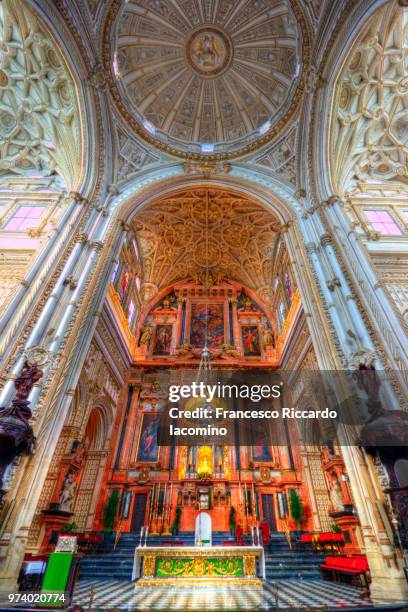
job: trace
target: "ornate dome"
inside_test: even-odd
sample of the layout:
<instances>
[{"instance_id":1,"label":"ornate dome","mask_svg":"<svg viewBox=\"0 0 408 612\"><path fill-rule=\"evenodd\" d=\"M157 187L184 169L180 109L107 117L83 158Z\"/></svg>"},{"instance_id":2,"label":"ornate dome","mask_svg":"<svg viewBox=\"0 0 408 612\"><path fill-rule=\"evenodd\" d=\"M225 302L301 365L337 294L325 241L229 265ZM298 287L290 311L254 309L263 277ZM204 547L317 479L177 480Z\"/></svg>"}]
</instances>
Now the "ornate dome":
<instances>
[{"instance_id":1,"label":"ornate dome","mask_svg":"<svg viewBox=\"0 0 408 612\"><path fill-rule=\"evenodd\" d=\"M161 148L183 156L219 155L229 157L248 151L275 135L286 123L295 110L299 92L302 40L305 36L301 12L294 16L288 0L246 0L239 2L228 0L185 1L181 0L132 0L123 3L117 12L111 11L105 31L112 41L110 61L112 92L120 109L134 129Z\"/></svg>"}]
</instances>

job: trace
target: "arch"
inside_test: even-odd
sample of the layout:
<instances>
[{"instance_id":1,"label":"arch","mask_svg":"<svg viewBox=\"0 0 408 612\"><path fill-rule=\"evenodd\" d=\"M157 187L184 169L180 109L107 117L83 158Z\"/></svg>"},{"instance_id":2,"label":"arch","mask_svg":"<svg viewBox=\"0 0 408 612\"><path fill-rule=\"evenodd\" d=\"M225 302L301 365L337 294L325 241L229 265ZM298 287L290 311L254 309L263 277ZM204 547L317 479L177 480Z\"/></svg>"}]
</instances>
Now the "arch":
<instances>
[{"instance_id":1,"label":"arch","mask_svg":"<svg viewBox=\"0 0 408 612\"><path fill-rule=\"evenodd\" d=\"M398 173L405 161L398 159L391 160L379 137L374 134L372 123L377 123L376 130L384 117L379 111L380 104L376 105L375 85L370 85L368 75L378 75L379 82L383 80L384 67L376 66L385 50L390 39L398 29L398 21L403 19L403 8L399 7L397 2L387 2L383 0L372 0L368 2L361 2L349 13L345 22L324 62L322 73L326 83L315 96L313 107L319 111L319 121L315 123L311 136L311 154L315 160L314 167L320 170L314 174L317 196L324 199L334 194L342 196L357 180L370 180L374 176L377 181L399 180ZM394 172L376 172L386 154L394 167ZM382 150L381 155L369 150L371 145L375 149L377 143ZM361 82L352 79L361 68ZM392 147L397 157L398 145L394 144ZM340 124L336 131L334 123ZM347 81L351 82L351 87L347 86ZM361 92L361 101L357 100ZM402 90L396 95L403 95ZM381 92L380 99L385 99ZM337 166L333 166L335 158ZM397 42L394 51L398 48Z\"/></svg>"},{"instance_id":2,"label":"arch","mask_svg":"<svg viewBox=\"0 0 408 612\"><path fill-rule=\"evenodd\" d=\"M85 85L89 69L54 2L47 0L7 0L0 5L0 36L2 60L0 74L0 129L3 136L0 153L0 246L5 253L0 274L0 292L2 296L0 311L6 326L10 321L17 307L21 316L20 300L24 297L23 282L29 281L33 297L44 277L44 270L50 270L55 263L57 253L65 249L71 223L77 222L82 212L70 195L81 191L84 195L94 192L97 176L96 168L98 132L95 119L99 107L91 88Z\"/></svg>"},{"instance_id":3,"label":"arch","mask_svg":"<svg viewBox=\"0 0 408 612\"><path fill-rule=\"evenodd\" d=\"M163 164L160 169L152 168L130 182L122 185L121 193L111 199L109 203L110 218L106 223L104 233L108 230L114 218L118 218L127 223L136 212L155 199L161 197L177 189L185 189L199 185L217 187L232 190L252 198L275 214L283 224L295 216L299 217L304 209L294 195L294 189L279 180L271 173L266 170L261 171L246 164L231 164L229 174L207 177L201 173L194 176L186 174L183 166L179 164Z\"/></svg>"},{"instance_id":4,"label":"arch","mask_svg":"<svg viewBox=\"0 0 408 612\"><path fill-rule=\"evenodd\" d=\"M75 520L79 528L84 529L91 529L93 523L95 511L103 479L103 474L106 461L107 452L110 445L110 436L114 422L112 409L104 403L99 402L91 409L83 431L82 439L85 452L85 462L82 468L74 508Z\"/></svg>"},{"instance_id":5,"label":"arch","mask_svg":"<svg viewBox=\"0 0 408 612\"><path fill-rule=\"evenodd\" d=\"M68 192L78 190L83 182L85 170L85 151L86 139L84 120L86 107L84 103L85 97L79 95L79 78L75 76L67 56L60 44L56 44L56 38L37 7L27 5L19 0L6 0L1 7L1 36L6 49L2 65L2 93L3 120L6 112L8 118L6 128L8 138L3 146L1 168L3 176L13 174L26 179L50 179L54 190L66 189ZM47 69L47 79L36 78ZM29 84L28 88L22 89L22 82ZM8 45L9 41L13 42L11 49ZM54 180L57 174L60 180Z\"/></svg>"},{"instance_id":6,"label":"arch","mask_svg":"<svg viewBox=\"0 0 408 612\"><path fill-rule=\"evenodd\" d=\"M106 404L98 403L91 410L85 426L83 437L85 441L88 437L89 443L88 451L101 451L106 450L109 446L110 435L114 422L112 408L107 406Z\"/></svg>"},{"instance_id":7,"label":"arch","mask_svg":"<svg viewBox=\"0 0 408 612\"><path fill-rule=\"evenodd\" d=\"M169 164L149 169L123 186L120 194L110 196L108 207L109 214L104 221L99 233L91 236L109 244L109 251L105 246L104 261L109 261L112 266L104 266L104 278L101 291L105 294L122 241L121 233L127 230L129 222L135 214L155 200L177 190L200 186L216 187L233 190L252 199L276 216L282 224L282 231L291 261L294 263L293 272L300 294L301 300L308 314L309 326L314 345L321 349L316 353L320 366L330 370L340 362L333 345L331 333L325 321L325 316L319 293L318 280L307 255L306 244L315 239L315 234L308 223L304 208L305 202L300 201L293 187L289 187L276 178L274 174L267 170L260 170L244 163L233 163L227 174L210 176L198 175L186 175L184 166L180 164Z\"/></svg>"},{"instance_id":8,"label":"arch","mask_svg":"<svg viewBox=\"0 0 408 612\"><path fill-rule=\"evenodd\" d=\"M399 487L408 487L408 460L401 458L394 462L394 470L397 481Z\"/></svg>"}]
</instances>

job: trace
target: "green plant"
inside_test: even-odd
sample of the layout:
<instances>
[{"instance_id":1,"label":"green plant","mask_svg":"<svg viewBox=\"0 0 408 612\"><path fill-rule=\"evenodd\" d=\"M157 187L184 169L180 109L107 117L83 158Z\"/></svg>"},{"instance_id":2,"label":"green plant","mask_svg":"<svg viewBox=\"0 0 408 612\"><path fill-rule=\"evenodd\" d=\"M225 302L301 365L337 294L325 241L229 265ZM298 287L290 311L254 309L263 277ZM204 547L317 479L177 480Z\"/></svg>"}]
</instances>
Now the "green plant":
<instances>
[{"instance_id":1,"label":"green plant","mask_svg":"<svg viewBox=\"0 0 408 612\"><path fill-rule=\"evenodd\" d=\"M178 533L179 529L181 516L182 510L180 506L177 506L176 508L174 521L171 527L171 531L173 535Z\"/></svg>"},{"instance_id":2,"label":"green plant","mask_svg":"<svg viewBox=\"0 0 408 612\"><path fill-rule=\"evenodd\" d=\"M289 493L289 499L290 511L292 519L296 522L297 529L299 529L304 516L304 509L302 499L300 495L292 488Z\"/></svg>"},{"instance_id":3,"label":"green plant","mask_svg":"<svg viewBox=\"0 0 408 612\"><path fill-rule=\"evenodd\" d=\"M232 506L231 505L229 516L229 524L230 530L231 532L235 531L236 527L236 511L234 507Z\"/></svg>"},{"instance_id":4,"label":"green plant","mask_svg":"<svg viewBox=\"0 0 408 612\"><path fill-rule=\"evenodd\" d=\"M342 533L342 531L340 527L338 526L340 525L332 524L331 526L332 532L337 533Z\"/></svg>"},{"instance_id":5,"label":"green plant","mask_svg":"<svg viewBox=\"0 0 408 612\"><path fill-rule=\"evenodd\" d=\"M104 529L107 533L113 531L114 524L118 506L119 500L119 490L114 490L108 500L105 507L104 516Z\"/></svg>"},{"instance_id":6,"label":"green plant","mask_svg":"<svg viewBox=\"0 0 408 612\"><path fill-rule=\"evenodd\" d=\"M60 532L63 533L70 533L74 532L77 528L77 524L74 522L69 522L71 523L67 523L61 528Z\"/></svg>"}]
</instances>

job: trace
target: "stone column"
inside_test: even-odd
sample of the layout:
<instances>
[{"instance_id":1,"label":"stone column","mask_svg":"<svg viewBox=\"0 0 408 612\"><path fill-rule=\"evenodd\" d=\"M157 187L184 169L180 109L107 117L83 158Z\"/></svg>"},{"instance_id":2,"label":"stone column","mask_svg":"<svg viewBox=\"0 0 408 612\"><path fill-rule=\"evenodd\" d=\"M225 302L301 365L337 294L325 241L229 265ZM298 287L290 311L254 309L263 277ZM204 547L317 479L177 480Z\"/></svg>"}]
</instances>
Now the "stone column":
<instances>
[{"instance_id":1,"label":"stone column","mask_svg":"<svg viewBox=\"0 0 408 612\"><path fill-rule=\"evenodd\" d=\"M319 292L319 297L314 306L309 306L311 288L306 286L308 279L298 272L306 269L303 262L299 262L301 250L297 242L296 229L290 225L285 236L291 258L297 261L294 269L303 302L305 296L305 310L320 367L329 369L326 364L331 362L324 353L330 348L327 339L327 331L334 344L337 355L337 370L341 362L344 368L353 368L365 359L369 359L378 369L383 369L365 319L361 304L355 298L354 290L343 272L344 262L340 261L337 253L332 244L333 236L327 232L321 220L316 213L319 208L313 208L304 214L299 222L299 226L309 259L310 269ZM350 444L346 431L340 431L339 439L352 493L361 524L364 550L367 556L372 574L371 595L389 598L391 592L396 599L402 599L408 595L408 585L402 569L402 561L395 546L389 541L386 530L376 506L376 500L381 498L381 492L378 485L370 473L369 464L365 457L365 452ZM359 256L350 248L353 260ZM347 264L348 253L342 252Z\"/></svg>"},{"instance_id":2,"label":"stone column","mask_svg":"<svg viewBox=\"0 0 408 612\"><path fill-rule=\"evenodd\" d=\"M94 333L112 271L113 259L107 264L101 258L103 243L97 238L106 228L107 220L102 214L98 214L98 226L93 225L91 229L93 240L81 237L63 271L51 296L33 330L30 342L40 342L49 329L55 329L49 349L51 360L44 372L44 386L33 392L30 398L35 414L35 406L39 398L42 403L34 427L37 438L36 454L28 460L21 459L19 484L11 492L11 510L3 526L3 532L0 544L0 589L14 590L26 547L29 530L53 455L72 400L72 391L76 386L83 362ZM106 254L118 252L123 235L123 230L112 228L106 247ZM84 302L84 296L93 278L92 302ZM12 392L12 380L4 395L7 399ZM54 326L53 320L61 310L63 314ZM78 327L72 334L74 322L78 314ZM13 368L13 374L20 366L19 360ZM70 266L70 279L67 278L67 265Z\"/></svg>"}]
</instances>

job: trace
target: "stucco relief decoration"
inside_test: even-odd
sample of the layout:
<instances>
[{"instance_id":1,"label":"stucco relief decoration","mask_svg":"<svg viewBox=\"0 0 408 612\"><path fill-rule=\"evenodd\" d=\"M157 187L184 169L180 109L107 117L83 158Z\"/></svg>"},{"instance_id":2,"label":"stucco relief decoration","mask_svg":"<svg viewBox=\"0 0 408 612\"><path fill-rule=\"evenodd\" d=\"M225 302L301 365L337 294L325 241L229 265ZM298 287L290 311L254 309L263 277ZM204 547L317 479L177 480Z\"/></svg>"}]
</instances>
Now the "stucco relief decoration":
<instances>
[{"instance_id":1,"label":"stucco relief decoration","mask_svg":"<svg viewBox=\"0 0 408 612\"><path fill-rule=\"evenodd\" d=\"M280 223L267 211L247 198L228 191L213 189L193 189L183 191L155 203L142 211L133 221L133 228L140 241L144 272L146 282L155 282L158 290L183 279L199 277L205 273L207 258L206 242L204 238L206 231L206 200L208 196L208 262L211 274L221 278L229 278L255 290L269 284L271 276L274 244Z\"/></svg>"},{"instance_id":2,"label":"stucco relief decoration","mask_svg":"<svg viewBox=\"0 0 408 612\"><path fill-rule=\"evenodd\" d=\"M330 151L334 192L339 193L350 191L356 183L374 180L400 180L407 183L408 141L407 120L408 73L407 68L408 53L406 12L395 3L388 3L376 12L360 35L339 78L335 94Z\"/></svg>"},{"instance_id":3,"label":"stucco relief decoration","mask_svg":"<svg viewBox=\"0 0 408 612\"><path fill-rule=\"evenodd\" d=\"M26 5L18 0L5 0L0 6L0 125L2 136L0 147L0 175L11 173L26 177L34 174L46 177L58 175L67 190L76 190L82 177L82 131L79 108L74 82L60 51L48 32Z\"/></svg>"},{"instance_id":4,"label":"stucco relief decoration","mask_svg":"<svg viewBox=\"0 0 408 612\"><path fill-rule=\"evenodd\" d=\"M261 128L267 123L267 131L275 127L289 108L289 114L293 113L292 103L299 92L301 69L301 38L305 35L288 0L247 0L239 4L230 0L199 2L131 0L120 4L115 21L111 14L110 40L111 52L108 59L112 76L112 91L120 109L128 120L171 152L200 152L200 143L212 144L217 152L231 152L255 142L265 134Z\"/></svg>"}]
</instances>

